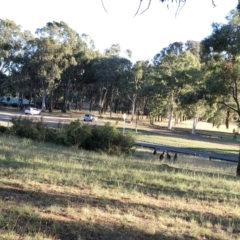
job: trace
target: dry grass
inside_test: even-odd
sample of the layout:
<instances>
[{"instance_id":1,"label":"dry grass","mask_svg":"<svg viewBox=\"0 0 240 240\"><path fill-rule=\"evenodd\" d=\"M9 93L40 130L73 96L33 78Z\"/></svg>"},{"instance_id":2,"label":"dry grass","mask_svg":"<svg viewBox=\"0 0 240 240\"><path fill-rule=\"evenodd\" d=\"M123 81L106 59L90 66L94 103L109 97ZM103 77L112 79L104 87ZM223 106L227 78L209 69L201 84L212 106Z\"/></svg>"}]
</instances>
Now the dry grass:
<instances>
[{"instance_id":1,"label":"dry grass","mask_svg":"<svg viewBox=\"0 0 240 240\"><path fill-rule=\"evenodd\" d=\"M11 137L0 136L0 231L1 239L124 239L216 239L237 239L240 232L240 200L239 195L240 183L235 176L236 164L216 162L210 162L200 158L180 156L177 163L165 162L161 164L152 156L150 150L138 149L134 156L120 158L74 149L70 149L48 144L36 143L30 140Z\"/></svg>"}]
</instances>

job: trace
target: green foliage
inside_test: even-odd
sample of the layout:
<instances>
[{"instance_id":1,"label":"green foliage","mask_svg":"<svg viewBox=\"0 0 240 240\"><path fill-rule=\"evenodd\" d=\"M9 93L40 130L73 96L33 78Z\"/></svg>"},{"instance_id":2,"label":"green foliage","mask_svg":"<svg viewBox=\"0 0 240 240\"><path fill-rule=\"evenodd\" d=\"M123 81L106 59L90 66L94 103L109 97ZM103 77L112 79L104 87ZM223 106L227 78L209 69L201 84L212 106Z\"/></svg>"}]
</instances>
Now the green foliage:
<instances>
[{"instance_id":1,"label":"green foliage","mask_svg":"<svg viewBox=\"0 0 240 240\"><path fill-rule=\"evenodd\" d=\"M70 123L71 124L65 126L64 131L65 129L65 137L66 135L65 144L68 146L75 146L79 148L84 147L82 148L87 148L85 147L89 145L85 143L91 135L91 131L92 131L89 125L84 125L78 120L79 121L74 121Z\"/></svg>"},{"instance_id":2,"label":"green foliage","mask_svg":"<svg viewBox=\"0 0 240 240\"><path fill-rule=\"evenodd\" d=\"M133 146L134 142L134 138L130 135L122 135L119 131L119 130L114 127L109 124L111 123L106 123L103 127L99 126L95 126L92 128L91 141L91 145L88 146L89 150L99 151L103 151L106 152L110 154L116 154L125 153L129 154L131 151L131 146Z\"/></svg>"},{"instance_id":3,"label":"green foliage","mask_svg":"<svg viewBox=\"0 0 240 240\"><path fill-rule=\"evenodd\" d=\"M39 121L35 122L30 119L27 118L15 117L11 119L12 125L10 129L11 134L24 138L29 138L34 140L43 141L44 141L45 137L45 133L47 128L43 121Z\"/></svg>"},{"instance_id":4,"label":"green foliage","mask_svg":"<svg viewBox=\"0 0 240 240\"><path fill-rule=\"evenodd\" d=\"M6 133L8 129L8 127L2 126L0 126L0 133Z\"/></svg>"},{"instance_id":5,"label":"green foliage","mask_svg":"<svg viewBox=\"0 0 240 240\"><path fill-rule=\"evenodd\" d=\"M226 114L224 110L220 108L221 109L216 109L215 112L213 112L212 116L208 118L208 122L212 122L214 126L218 127L219 129L220 125L224 124L226 118ZM214 108L215 107L212 107L212 111Z\"/></svg>"},{"instance_id":6,"label":"green foliage","mask_svg":"<svg viewBox=\"0 0 240 240\"><path fill-rule=\"evenodd\" d=\"M122 135L120 131L114 126L111 126L110 123L107 123L103 126L95 126L86 124L82 124L78 119L78 121L74 121L67 125L60 126L60 125L55 128L50 128L45 124L41 121L35 122L30 119L24 118L18 117L20 118L12 118L12 126L9 131L14 135L24 138L28 138L39 141L51 142L52 143L71 147L82 148L87 150L105 152L110 154L114 154L119 155L123 153L126 154L130 154L133 145L135 140L130 134Z\"/></svg>"}]
</instances>

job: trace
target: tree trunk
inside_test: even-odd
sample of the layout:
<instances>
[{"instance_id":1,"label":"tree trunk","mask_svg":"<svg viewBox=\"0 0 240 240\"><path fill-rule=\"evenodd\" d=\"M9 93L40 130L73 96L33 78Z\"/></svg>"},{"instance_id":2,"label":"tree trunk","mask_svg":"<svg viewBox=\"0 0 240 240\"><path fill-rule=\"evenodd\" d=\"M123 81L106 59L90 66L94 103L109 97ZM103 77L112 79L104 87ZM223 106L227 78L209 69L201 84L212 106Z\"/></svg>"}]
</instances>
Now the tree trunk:
<instances>
[{"instance_id":1,"label":"tree trunk","mask_svg":"<svg viewBox=\"0 0 240 240\"><path fill-rule=\"evenodd\" d=\"M49 113L52 113L53 109L53 93L51 90L50 98L49 109Z\"/></svg>"},{"instance_id":2,"label":"tree trunk","mask_svg":"<svg viewBox=\"0 0 240 240\"><path fill-rule=\"evenodd\" d=\"M227 109L227 113L225 123L226 129L229 129L229 125L230 115L230 111L231 110Z\"/></svg>"},{"instance_id":3,"label":"tree trunk","mask_svg":"<svg viewBox=\"0 0 240 240\"><path fill-rule=\"evenodd\" d=\"M23 108L23 91L21 90L19 94L19 106L22 111Z\"/></svg>"},{"instance_id":4,"label":"tree trunk","mask_svg":"<svg viewBox=\"0 0 240 240\"><path fill-rule=\"evenodd\" d=\"M83 105L83 99L81 98L80 97L78 109L80 111L82 109Z\"/></svg>"},{"instance_id":5,"label":"tree trunk","mask_svg":"<svg viewBox=\"0 0 240 240\"><path fill-rule=\"evenodd\" d=\"M111 94L109 107L110 109L109 108L110 112L110 117L112 117L112 112L113 98L113 89L112 87Z\"/></svg>"},{"instance_id":6,"label":"tree trunk","mask_svg":"<svg viewBox=\"0 0 240 240\"><path fill-rule=\"evenodd\" d=\"M67 100L65 95L64 98L62 105L62 113L66 113L67 111Z\"/></svg>"},{"instance_id":7,"label":"tree trunk","mask_svg":"<svg viewBox=\"0 0 240 240\"><path fill-rule=\"evenodd\" d=\"M118 97L115 101L114 106L114 112L117 113L118 106L119 100L119 99Z\"/></svg>"},{"instance_id":8,"label":"tree trunk","mask_svg":"<svg viewBox=\"0 0 240 240\"><path fill-rule=\"evenodd\" d=\"M99 114L101 118L103 112L105 101L106 101L107 89L101 89L99 101Z\"/></svg>"},{"instance_id":9,"label":"tree trunk","mask_svg":"<svg viewBox=\"0 0 240 240\"><path fill-rule=\"evenodd\" d=\"M173 109L171 106L170 110L170 114L168 124L168 129L171 130L172 129L172 125L173 113Z\"/></svg>"},{"instance_id":10,"label":"tree trunk","mask_svg":"<svg viewBox=\"0 0 240 240\"><path fill-rule=\"evenodd\" d=\"M43 89L42 96L42 111L45 111L46 107L46 89Z\"/></svg>"},{"instance_id":11,"label":"tree trunk","mask_svg":"<svg viewBox=\"0 0 240 240\"><path fill-rule=\"evenodd\" d=\"M69 75L68 77L67 88L65 94L64 93L64 98L62 108L62 112L65 113L67 112L69 102L69 98L71 89L71 80Z\"/></svg>"},{"instance_id":12,"label":"tree trunk","mask_svg":"<svg viewBox=\"0 0 240 240\"><path fill-rule=\"evenodd\" d=\"M195 134L196 127L198 122L198 115L196 114L193 121L192 134Z\"/></svg>"},{"instance_id":13,"label":"tree trunk","mask_svg":"<svg viewBox=\"0 0 240 240\"><path fill-rule=\"evenodd\" d=\"M178 123L178 115L176 113L174 125L176 126Z\"/></svg>"},{"instance_id":14,"label":"tree trunk","mask_svg":"<svg viewBox=\"0 0 240 240\"><path fill-rule=\"evenodd\" d=\"M135 110L135 99L133 99L132 102L132 112L131 121L133 121Z\"/></svg>"},{"instance_id":15,"label":"tree trunk","mask_svg":"<svg viewBox=\"0 0 240 240\"><path fill-rule=\"evenodd\" d=\"M238 163L236 172L236 176L239 177L240 177L240 151L239 149Z\"/></svg>"},{"instance_id":16,"label":"tree trunk","mask_svg":"<svg viewBox=\"0 0 240 240\"><path fill-rule=\"evenodd\" d=\"M89 105L89 110L91 113L92 109L92 100L90 100Z\"/></svg>"},{"instance_id":17,"label":"tree trunk","mask_svg":"<svg viewBox=\"0 0 240 240\"><path fill-rule=\"evenodd\" d=\"M138 126L138 111L136 111L136 116L135 127L135 131L137 134Z\"/></svg>"}]
</instances>

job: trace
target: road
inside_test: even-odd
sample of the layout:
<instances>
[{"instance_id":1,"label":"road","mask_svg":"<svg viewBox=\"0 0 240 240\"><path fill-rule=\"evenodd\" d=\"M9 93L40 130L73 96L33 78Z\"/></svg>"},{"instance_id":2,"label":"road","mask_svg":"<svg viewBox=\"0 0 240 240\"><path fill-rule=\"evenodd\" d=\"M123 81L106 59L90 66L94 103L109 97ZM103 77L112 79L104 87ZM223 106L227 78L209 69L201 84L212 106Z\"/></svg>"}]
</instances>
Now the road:
<instances>
[{"instance_id":1,"label":"road","mask_svg":"<svg viewBox=\"0 0 240 240\"><path fill-rule=\"evenodd\" d=\"M200 152L182 148L176 147L167 146L156 144L145 142L136 141L135 145L148 148L153 148L151 149L157 148L157 150L165 150L171 152L177 152L183 154L187 154L195 156L198 156L210 159L216 159L231 162L238 162L238 158L236 157L224 155L214 154L204 152ZM74 119L70 118L62 117L56 117L41 115L36 115L30 116L32 115L27 115L27 117L28 117L35 120L39 120L43 117L43 121L50 124L54 126L55 125L59 123L63 124L67 124ZM10 122L13 117L18 117L23 116L21 117L26 117L26 115L24 114L0 111L0 121ZM104 123L98 120L97 124L99 125L103 125ZM90 122L90 124L96 124L96 122Z\"/></svg>"},{"instance_id":2,"label":"road","mask_svg":"<svg viewBox=\"0 0 240 240\"><path fill-rule=\"evenodd\" d=\"M74 118L63 117L51 116L43 115L45 114L39 115L27 115L19 113L15 113L11 112L0 111L0 121L9 122L10 122L13 117L27 117L33 120L41 120L41 118L42 118L44 122L54 125L59 124L57 123L67 124L74 120Z\"/></svg>"},{"instance_id":3,"label":"road","mask_svg":"<svg viewBox=\"0 0 240 240\"><path fill-rule=\"evenodd\" d=\"M155 148L162 151L165 150L171 152L175 152L179 153L184 154L195 156L204 157L202 158L207 158L210 160L214 159L221 160L229 162L238 162L238 158L236 157L224 155L207 153L205 152L195 151L187 149L176 147L167 146L163 145L156 144L145 142L137 141L136 140L135 145L141 147L150 148L154 149Z\"/></svg>"}]
</instances>

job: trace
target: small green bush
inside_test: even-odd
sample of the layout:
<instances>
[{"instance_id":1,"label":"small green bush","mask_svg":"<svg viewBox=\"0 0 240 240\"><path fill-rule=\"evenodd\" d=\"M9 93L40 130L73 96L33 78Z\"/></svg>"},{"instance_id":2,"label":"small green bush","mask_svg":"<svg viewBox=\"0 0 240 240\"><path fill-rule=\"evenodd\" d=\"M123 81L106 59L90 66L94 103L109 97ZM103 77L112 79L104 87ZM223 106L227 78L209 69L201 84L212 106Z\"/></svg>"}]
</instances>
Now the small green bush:
<instances>
[{"instance_id":1,"label":"small green bush","mask_svg":"<svg viewBox=\"0 0 240 240\"><path fill-rule=\"evenodd\" d=\"M6 133L8 131L8 127L2 126L0 126L0 133Z\"/></svg>"},{"instance_id":2,"label":"small green bush","mask_svg":"<svg viewBox=\"0 0 240 240\"><path fill-rule=\"evenodd\" d=\"M35 122L30 119L18 117L15 117L11 119L12 125L10 129L10 132L15 135L24 138L29 138L34 140L43 141L45 140L45 133L47 128L43 121L41 121Z\"/></svg>"},{"instance_id":3,"label":"small green bush","mask_svg":"<svg viewBox=\"0 0 240 240\"><path fill-rule=\"evenodd\" d=\"M74 121L66 125L62 125L58 124L55 128L51 128L42 121L33 122L31 119L18 117L19 118L13 118L12 121L11 133L20 137L28 138L39 141L44 141L66 146L81 148L88 150L95 151L101 151L106 153L119 155L123 153L126 154L130 154L135 141L132 135L123 135L115 126L111 126L110 123L107 123L103 126L91 125L87 124L83 124L79 121Z\"/></svg>"}]
</instances>

